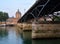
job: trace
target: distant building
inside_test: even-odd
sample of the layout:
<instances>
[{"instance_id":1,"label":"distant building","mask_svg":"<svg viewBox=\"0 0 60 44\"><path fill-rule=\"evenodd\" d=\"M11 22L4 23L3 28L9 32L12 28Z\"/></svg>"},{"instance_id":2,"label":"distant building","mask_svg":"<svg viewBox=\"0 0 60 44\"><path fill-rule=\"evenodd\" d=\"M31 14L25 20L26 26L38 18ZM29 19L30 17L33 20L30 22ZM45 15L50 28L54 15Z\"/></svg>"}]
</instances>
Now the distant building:
<instances>
[{"instance_id":1,"label":"distant building","mask_svg":"<svg viewBox=\"0 0 60 44\"><path fill-rule=\"evenodd\" d=\"M40 21L44 21L44 17L40 17L39 20Z\"/></svg>"},{"instance_id":2,"label":"distant building","mask_svg":"<svg viewBox=\"0 0 60 44\"><path fill-rule=\"evenodd\" d=\"M46 21L52 21L52 18L46 17Z\"/></svg>"},{"instance_id":3,"label":"distant building","mask_svg":"<svg viewBox=\"0 0 60 44\"><path fill-rule=\"evenodd\" d=\"M15 17L16 16L17 19L21 18L21 13L18 8L18 12L17 10Z\"/></svg>"},{"instance_id":4,"label":"distant building","mask_svg":"<svg viewBox=\"0 0 60 44\"><path fill-rule=\"evenodd\" d=\"M54 12L55 17L56 16L60 16L60 11L56 11L58 12Z\"/></svg>"},{"instance_id":5,"label":"distant building","mask_svg":"<svg viewBox=\"0 0 60 44\"><path fill-rule=\"evenodd\" d=\"M15 17L8 18L6 21L8 25L9 24L11 23L12 24L17 24L17 22L21 17L21 12L18 10L20 9L18 9L15 15Z\"/></svg>"},{"instance_id":6,"label":"distant building","mask_svg":"<svg viewBox=\"0 0 60 44\"><path fill-rule=\"evenodd\" d=\"M46 18L42 17L38 19L40 20L38 21L52 21L52 18L48 17L44 17Z\"/></svg>"}]
</instances>

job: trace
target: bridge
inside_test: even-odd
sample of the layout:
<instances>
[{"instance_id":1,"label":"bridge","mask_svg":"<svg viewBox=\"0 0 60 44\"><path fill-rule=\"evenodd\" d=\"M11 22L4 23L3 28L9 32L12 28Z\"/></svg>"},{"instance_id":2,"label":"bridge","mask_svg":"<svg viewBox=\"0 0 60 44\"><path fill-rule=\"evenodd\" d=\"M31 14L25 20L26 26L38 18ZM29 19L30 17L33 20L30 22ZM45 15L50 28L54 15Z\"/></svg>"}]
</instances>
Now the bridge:
<instances>
[{"instance_id":1,"label":"bridge","mask_svg":"<svg viewBox=\"0 0 60 44\"><path fill-rule=\"evenodd\" d=\"M39 20L39 18L46 17L46 16L52 15L53 17L56 17L56 15L60 15L60 0L36 0L36 3L25 13L21 19L19 19L18 23L22 23L20 24L23 27L23 30L28 30L29 31L29 29L32 30L32 39L36 39L36 38L56 38L56 37L59 38L60 37L60 19L59 19L59 22L58 22L59 24L58 25L56 21L54 21L56 19L52 20L53 22L50 21L49 22L41 23L41 22L40 23L32 23L34 20ZM30 21L31 23L29 23ZM58 18L58 17L57 17ZM48 19L48 18L47 19ZM53 19L53 18L52 19ZM43 19L42 19L43 20ZM50 19L49 19L50 20ZM44 21L45 21L45 20ZM31 21L32 21L32 22ZM51 22L51 23L50 22ZM45 24L46 23L46 24ZM52 23L52 24L51 24ZM21 24L22 24L22 25Z\"/></svg>"},{"instance_id":2,"label":"bridge","mask_svg":"<svg viewBox=\"0 0 60 44\"><path fill-rule=\"evenodd\" d=\"M21 23L19 22L23 23L21 22L27 22L33 19L37 19L43 16L51 14L53 15L54 12L59 11L60 11L60 0L36 0L35 4L33 5L32 6L23 16L21 19L20 18L18 22Z\"/></svg>"}]
</instances>

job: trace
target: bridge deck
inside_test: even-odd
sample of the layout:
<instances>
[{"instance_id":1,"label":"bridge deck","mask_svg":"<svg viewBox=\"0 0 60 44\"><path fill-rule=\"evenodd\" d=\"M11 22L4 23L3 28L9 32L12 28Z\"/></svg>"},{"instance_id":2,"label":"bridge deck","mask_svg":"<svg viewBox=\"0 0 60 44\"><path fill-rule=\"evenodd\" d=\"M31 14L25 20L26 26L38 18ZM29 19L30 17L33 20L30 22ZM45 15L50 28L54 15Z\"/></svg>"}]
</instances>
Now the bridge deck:
<instances>
[{"instance_id":1,"label":"bridge deck","mask_svg":"<svg viewBox=\"0 0 60 44\"><path fill-rule=\"evenodd\" d=\"M18 22L27 22L29 20L40 17L46 15L51 14L56 11L60 11L60 0L37 0L39 1L35 1L37 2L28 10ZM44 6L43 7L43 5L44 5Z\"/></svg>"}]
</instances>

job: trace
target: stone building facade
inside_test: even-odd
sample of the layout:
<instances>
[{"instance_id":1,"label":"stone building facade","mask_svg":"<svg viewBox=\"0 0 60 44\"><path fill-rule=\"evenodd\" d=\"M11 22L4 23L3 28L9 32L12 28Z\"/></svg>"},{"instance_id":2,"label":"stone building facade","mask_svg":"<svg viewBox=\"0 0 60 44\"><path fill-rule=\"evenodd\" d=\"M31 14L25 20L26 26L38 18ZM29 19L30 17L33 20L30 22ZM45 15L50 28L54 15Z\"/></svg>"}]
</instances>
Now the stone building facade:
<instances>
[{"instance_id":1,"label":"stone building facade","mask_svg":"<svg viewBox=\"0 0 60 44\"><path fill-rule=\"evenodd\" d=\"M17 24L18 21L21 17L21 12L18 10L20 9L18 9L15 15L15 17L8 18L6 21L7 24Z\"/></svg>"}]
</instances>

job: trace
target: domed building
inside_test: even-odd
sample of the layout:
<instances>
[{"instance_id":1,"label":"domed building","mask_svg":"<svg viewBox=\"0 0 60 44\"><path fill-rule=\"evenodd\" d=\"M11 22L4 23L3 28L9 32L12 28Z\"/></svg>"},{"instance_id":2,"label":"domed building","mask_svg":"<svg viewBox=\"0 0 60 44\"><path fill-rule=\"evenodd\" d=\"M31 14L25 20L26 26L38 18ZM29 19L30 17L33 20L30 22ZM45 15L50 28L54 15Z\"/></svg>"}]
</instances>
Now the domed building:
<instances>
[{"instance_id":1,"label":"domed building","mask_svg":"<svg viewBox=\"0 0 60 44\"><path fill-rule=\"evenodd\" d=\"M6 22L8 23L6 24L17 24L18 21L21 17L21 12L18 10L20 9L18 9L15 15L15 17L8 18Z\"/></svg>"},{"instance_id":2,"label":"domed building","mask_svg":"<svg viewBox=\"0 0 60 44\"><path fill-rule=\"evenodd\" d=\"M16 18L21 18L21 13L18 8L18 12L17 10L15 17L16 15Z\"/></svg>"}]
</instances>

